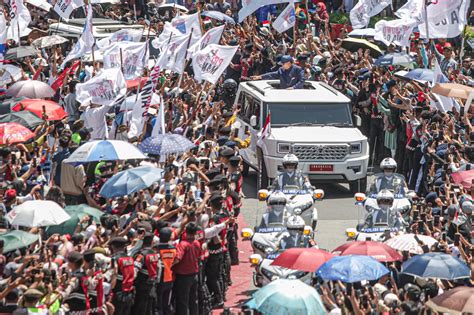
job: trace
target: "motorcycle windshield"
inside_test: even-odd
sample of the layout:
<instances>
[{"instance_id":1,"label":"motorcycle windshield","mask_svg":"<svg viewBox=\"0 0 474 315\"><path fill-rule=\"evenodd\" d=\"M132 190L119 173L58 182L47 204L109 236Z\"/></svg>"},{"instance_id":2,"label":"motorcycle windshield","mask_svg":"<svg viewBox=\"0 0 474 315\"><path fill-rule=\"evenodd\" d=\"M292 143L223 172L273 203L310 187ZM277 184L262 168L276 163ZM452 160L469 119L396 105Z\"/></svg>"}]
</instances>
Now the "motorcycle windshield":
<instances>
[{"instance_id":1,"label":"motorcycle windshield","mask_svg":"<svg viewBox=\"0 0 474 315\"><path fill-rule=\"evenodd\" d=\"M368 196L372 198L376 198L378 192L384 189L390 190L395 196L395 198L403 198L405 193L405 179L403 175L394 173L391 177L385 177L383 173L377 173L374 177L370 185L369 184L369 189Z\"/></svg>"},{"instance_id":2,"label":"motorcycle windshield","mask_svg":"<svg viewBox=\"0 0 474 315\"><path fill-rule=\"evenodd\" d=\"M375 209L371 214L366 217L367 228L372 229L376 228L382 231L386 229L390 229L391 230L400 226L398 210L393 209L385 210Z\"/></svg>"}]
</instances>

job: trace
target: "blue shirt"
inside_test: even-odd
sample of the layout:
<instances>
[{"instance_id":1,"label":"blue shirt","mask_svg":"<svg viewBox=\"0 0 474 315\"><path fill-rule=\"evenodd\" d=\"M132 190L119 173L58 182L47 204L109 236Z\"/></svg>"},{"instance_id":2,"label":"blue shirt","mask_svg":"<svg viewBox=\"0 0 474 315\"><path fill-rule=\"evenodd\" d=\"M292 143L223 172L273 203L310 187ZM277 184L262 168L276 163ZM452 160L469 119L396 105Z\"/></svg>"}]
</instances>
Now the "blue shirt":
<instances>
[{"instance_id":1,"label":"blue shirt","mask_svg":"<svg viewBox=\"0 0 474 315\"><path fill-rule=\"evenodd\" d=\"M301 67L293 64L288 70L284 70L281 66L277 71L264 74L260 77L265 80L278 79L280 80L280 89L294 88L295 89L303 89L305 80L304 71Z\"/></svg>"}]
</instances>

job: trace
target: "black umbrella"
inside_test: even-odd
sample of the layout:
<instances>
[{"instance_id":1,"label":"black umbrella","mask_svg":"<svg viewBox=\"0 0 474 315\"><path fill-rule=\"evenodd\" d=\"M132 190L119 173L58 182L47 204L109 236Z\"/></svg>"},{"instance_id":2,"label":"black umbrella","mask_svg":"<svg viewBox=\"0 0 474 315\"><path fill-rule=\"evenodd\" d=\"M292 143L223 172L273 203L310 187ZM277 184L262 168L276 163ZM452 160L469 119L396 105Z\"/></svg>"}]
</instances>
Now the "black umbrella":
<instances>
[{"instance_id":1,"label":"black umbrella","mask_svg":"<svg viewBox=\"0 0 474 315\"><path fill-rule=\"evenodd\" d=\"M364 49L369 49L370 53L372 57L376 58L382 55L382 52L380 48L376 45L364 39L352 38L347 38L342 41L342 43L341 47L353 52L355 52L360 48Z\"/></svg>"},{"instance_id":2,"label":"black umbrella","mask_svg":"<svg viewBox=\"0 0 474 315\"><path fill-rule=\"evenodd\" d=\"M30 56L34 56L38 54L39 52L35 47L31 46L19 46L21 47L17 47L10 49L6 52L5 59L10 60L27 57Z\"/></svg>"},{"instance_id":3,"label":"black umbrella","mask_svg":"<svg viewBox=\"0 0 474 315\"><path fill-rule=\"evenodd\" d=\"M32 130L43 123L44 122L43 120L32 113L28 111L20 111L18 112L12 112L7 114L1 115L0 116L0 123L13 122L20 124L25 127Z\"/></svg>"},{"instance_id":4,"label":"black umbrella","mask_svg":"<svg viewBox=\"0 0 474 315\"><path fill-rule=\"evenodd\" d=\"M12 107L21 101L27 98L23 97L20 97L18 98L9 98L0 102L0 115L6 114L11 112L11 107Z\"/></svg>"}]
</instances>

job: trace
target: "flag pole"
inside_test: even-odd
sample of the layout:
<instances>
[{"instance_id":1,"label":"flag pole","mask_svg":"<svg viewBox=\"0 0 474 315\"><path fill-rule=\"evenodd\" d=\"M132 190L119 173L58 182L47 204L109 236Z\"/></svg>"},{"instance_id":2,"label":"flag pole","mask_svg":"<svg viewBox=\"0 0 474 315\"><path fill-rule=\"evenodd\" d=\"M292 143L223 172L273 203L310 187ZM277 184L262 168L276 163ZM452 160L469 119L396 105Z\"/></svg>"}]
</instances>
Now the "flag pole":
<instances>
[{"instance_id":1,"label":"flag pole","mask_svg":"<svg viewBox=\"0 0 474 315\"><path fill-rule=\"evenodd\" d=\"M431 4L431 0L425 0L423 1L424 5L424 17L425 21L426 37L429 43L429 32L428 23L428 19L427 8L430 3ZM430 1L430 2L428 5L427 1Z\"/></svg>"},{"instance_id":2,"label":"flag pole","mask_svg":"<svg viewBox=\"0 0 474 315\"><path fill-rule=\"evenodd\" d=\"M120 48L120 62L122 74L124 72L123 63L123 55L122 48Z\"/></svg>"}]
</instances>

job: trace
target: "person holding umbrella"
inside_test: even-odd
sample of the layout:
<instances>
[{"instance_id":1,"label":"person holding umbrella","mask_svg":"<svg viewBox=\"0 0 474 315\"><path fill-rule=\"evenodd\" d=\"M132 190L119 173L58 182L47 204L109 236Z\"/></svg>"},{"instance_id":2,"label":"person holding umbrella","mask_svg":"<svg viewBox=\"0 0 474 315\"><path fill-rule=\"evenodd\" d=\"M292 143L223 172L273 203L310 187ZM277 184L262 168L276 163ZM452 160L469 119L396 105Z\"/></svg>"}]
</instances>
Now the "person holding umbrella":
<instances>
[{"instance_id":1,"label":"person holding umbrella","mask_svg":"<svg viewBox=\"0 0 474 315\"><path fill-rule=\"evenodd\" d=\"M305 80L304 71L301 67L294 64L294 59L289 55L285 55L281 57L281 67L277 71L273 72L266 73L262 75L252 76L251 79L254 80L265 80L280 79L280 89L303 89Z\"/></svg>"}]
</instances>

